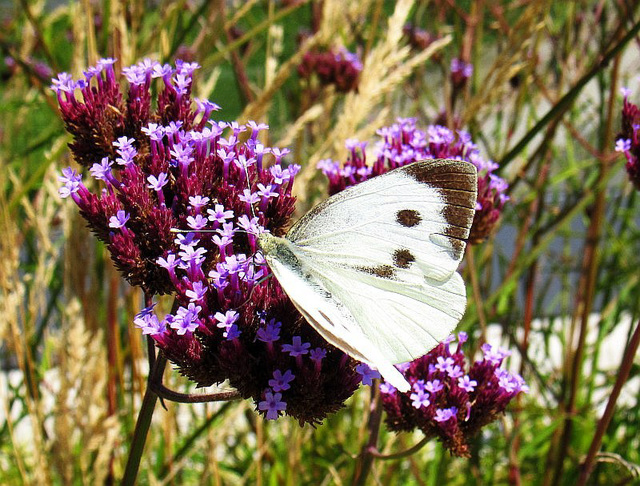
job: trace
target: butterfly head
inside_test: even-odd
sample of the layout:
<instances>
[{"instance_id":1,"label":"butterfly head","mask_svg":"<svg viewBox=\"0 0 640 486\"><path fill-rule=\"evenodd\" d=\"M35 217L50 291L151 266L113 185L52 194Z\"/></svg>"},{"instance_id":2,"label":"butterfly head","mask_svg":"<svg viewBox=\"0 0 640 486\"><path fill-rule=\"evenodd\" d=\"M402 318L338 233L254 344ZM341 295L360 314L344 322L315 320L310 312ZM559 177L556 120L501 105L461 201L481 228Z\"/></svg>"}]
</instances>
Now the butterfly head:
<instances>
[{"instance_id":1,"label":"butterfly head","mask_svg":"<svg viewBox=\"0 0 640 486\"><path fill-rule=\"evenodd\" d=\"M270 233L261 233L258 237L258 245L270 267L274 259L288 266L299 266L298 260L294 253L292 243L285 238L275 236Z\"/></svg>"}]
</instances>

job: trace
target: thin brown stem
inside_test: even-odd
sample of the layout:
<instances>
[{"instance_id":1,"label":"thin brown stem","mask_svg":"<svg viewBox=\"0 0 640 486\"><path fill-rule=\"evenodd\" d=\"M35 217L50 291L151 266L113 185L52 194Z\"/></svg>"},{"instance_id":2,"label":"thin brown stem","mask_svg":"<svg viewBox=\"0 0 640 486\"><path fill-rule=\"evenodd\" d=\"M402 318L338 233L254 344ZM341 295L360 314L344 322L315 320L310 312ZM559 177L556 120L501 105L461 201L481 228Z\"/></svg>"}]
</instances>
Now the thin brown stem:
<instances>
[{"instance_id":1,"label":"thin brown stem","mask_svg":"<svg viewBox=\"0 0 640 486\"><path fill-rule=\"evenodd\" d=\"M480 287L478 275L478 268L475 261L474 252L474 248L472 245L468 245L466 249L466 258L469 269L469 275L471 280L473 296L479 323L480 323L481 331L480 342L484 343L486 340L487 320L484 308L484 301L482 297Z\"/></svg>"},{"instance_id":2,"label":"thin brown stem","mask_svg":"<svg viewBox=\"0 0 640 486\"><path fill-rule=\"evenodd\" d=\"M580 315L580 328L577 345L571 361L570 377L568 377L569 393L564 409L566 414L559 446L556 456L554 475L554 484L558 484L563 473L564 462L570 442L573 428L573 419L576 412L575 405L581 381L582 368L589 318L595 297L595 290L600 259L598 249L605 216L607 193L605 186L598 191L591 214L590 224L587 231L581 275L577 297L576 310ZM614 61L609 97L609 104L607 116L605 123L603 146L610 144L613 105L616 95L618 71L620 58L618 55ZM611 165L600 162L600 169L601 178L605 179Z\"/></svg>"},{"instance_id":3,"label":"thin brown stem","mask_svg":"<svg viewBox=\"0 0 640 486\"><path fill-rule=\"evenodd\" d=\"M367 427L369 431L369 437L367 443L363 446L358 458L353 478L351 484L355 486L364 486L367 482L367 478L370 472L375 458L374 453L377 449L377 445L382 417L382 410L379 387L375 385L371 387L371 398L370 413Z\"/></svg>"},{"instance_id":4,"label":"thin brown stem","mask_svg":"<svg viewBox=\"0 0 640 486\"><path fill-rule=\"evenodd\" d=\"M616 381L610 395L604 412L598 424L587 455L581 466L580 475L576 484L578 486L584 486L590 475L594 467L596 455L600 449L606 431L613 415L616 403L621 391L622 387L628 379L640 341L640 321L639 321L626 349L624 353Z\"/></svg>"},{"instance_id":5,"label":"thin brown stem","mask_svg":"<svg viewBox=\"0 0 640 486\"><path fill-rule=\"evenodd\" d=\"M384 454L380 453L377 449L373 450L374 449L369 450L370 455L377 459L384 460L395 460L404 458L409 457L424 447L433 437L424 436L418 443L403 451L391 454Z\"/></svg>"}]
</instances>

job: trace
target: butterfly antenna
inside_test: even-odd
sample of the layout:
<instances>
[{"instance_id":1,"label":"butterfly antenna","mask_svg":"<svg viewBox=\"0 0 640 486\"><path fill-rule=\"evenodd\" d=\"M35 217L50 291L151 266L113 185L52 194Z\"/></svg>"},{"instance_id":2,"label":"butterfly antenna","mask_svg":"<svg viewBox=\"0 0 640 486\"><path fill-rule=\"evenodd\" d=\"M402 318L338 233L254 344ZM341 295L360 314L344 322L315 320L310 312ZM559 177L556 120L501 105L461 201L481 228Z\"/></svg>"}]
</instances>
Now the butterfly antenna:
<instances>
[{"instance_id":1,"label":"butterfly antenna","mask_svg":"<svg viewBox=\"0 0 640 486\"><path fill-rule=\"evenodd\" d=\"M245 173L245 178L247 186L247 190L249 191L249 195L251 195L251 185L248 167L246 164L243 164L243 169ZM254 204L250 202L249 207L250 205L251 214L253 218L257 218L253 205Z\"/></svg>"},{"instance_id":2,"label":"butterfly antenna","mask_svg":"<svg viewBox=\"0 0 640 486\"><path fill-rule=\"evenodd\" d=\"M255 283L250 292L246 300L242 303L235 307L235 309L239 309L243 307L251 301L254 292L258 286L264 282L274 276L270 272L269 274L263 277Z\"/></svg>"}]
</instances>

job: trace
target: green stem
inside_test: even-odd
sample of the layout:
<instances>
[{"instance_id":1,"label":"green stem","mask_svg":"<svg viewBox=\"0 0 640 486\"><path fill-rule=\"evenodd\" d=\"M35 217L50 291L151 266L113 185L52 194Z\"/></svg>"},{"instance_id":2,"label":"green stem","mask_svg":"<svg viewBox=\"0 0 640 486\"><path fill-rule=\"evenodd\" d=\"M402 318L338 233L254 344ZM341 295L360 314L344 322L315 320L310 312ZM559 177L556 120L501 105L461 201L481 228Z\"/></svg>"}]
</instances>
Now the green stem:
<instances>
[{"instance_id":1,"label":"green stem","mask_svg":"<svg viewBox=\"0 0 640 486\"><path fill-rule=\"evenodd\" d=\"M141 459L152 418L156 403L158 399L158 395L148 386L144 396L142 404L136 424L130 450L121 485L124 486L133 486L135 483L140 464ZM166 359L159 357L155 361L149 379L162 376L166 365Z\"/></svg>"}]
</instances>

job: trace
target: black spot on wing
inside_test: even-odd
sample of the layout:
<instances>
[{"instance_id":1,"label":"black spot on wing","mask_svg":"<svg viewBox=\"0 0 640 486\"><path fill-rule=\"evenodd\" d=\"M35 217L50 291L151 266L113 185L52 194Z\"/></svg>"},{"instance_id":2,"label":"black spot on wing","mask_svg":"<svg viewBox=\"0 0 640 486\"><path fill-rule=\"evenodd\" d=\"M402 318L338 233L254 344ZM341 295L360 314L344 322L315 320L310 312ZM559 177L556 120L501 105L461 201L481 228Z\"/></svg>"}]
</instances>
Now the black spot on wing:
<instances>
[{"instance_id":1,"label":"black spot on wing","mask_svg":"<svg viewBox=\"0 0 640 486\"><path fill-rule=\"evenodd\" d=\"M415 261L415 258L411 252L407 249L399 249L394 252L393 258L395 266L399 268L406 269L410 268L411 264Z\"/></svg>"},{"instance_id":2,"label":"black spot on wing","mask_svg":"<svg viewBox=\"0 0 640 486\"><path fill-rule=\"evenodd\" d=\"M419 212L415 210L408 209L404 209L397 212L396 217L396 221L400 224L405 227L412 227L418 225L422 220Z\"/></svg>"},{"instance_id":3,"label":"black spot on wing","mask_svg":"<svg viewBox=\"0 0 640 486\"><path fill-rule=\"evenodd\" d=\"M357 267L357 269L361 271L381 278L388 279L393 279L395 276L395 271L392 266L386 265L380 265L375 267Z\"/></svg>"}]
</instances>

